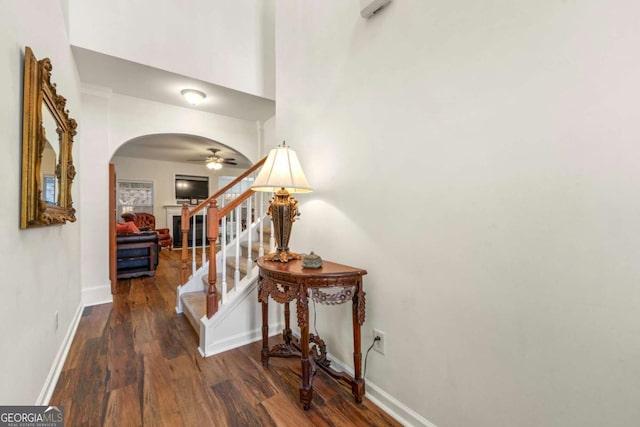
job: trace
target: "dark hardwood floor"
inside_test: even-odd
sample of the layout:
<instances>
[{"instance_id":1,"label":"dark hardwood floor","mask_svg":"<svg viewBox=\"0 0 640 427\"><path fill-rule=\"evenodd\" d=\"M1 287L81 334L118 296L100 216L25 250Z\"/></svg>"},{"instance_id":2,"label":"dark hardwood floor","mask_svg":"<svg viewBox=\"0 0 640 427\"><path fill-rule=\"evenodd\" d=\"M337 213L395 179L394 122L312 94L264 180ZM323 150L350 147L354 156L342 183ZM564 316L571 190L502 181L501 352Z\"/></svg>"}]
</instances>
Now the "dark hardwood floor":
<instances>
[{"instance_id":1,"label":"dark hardwood floor","mask_svg":"<svg viewBox=\"0 0 640 427\"><path fill-rule=\"evenodd\" d=\"M311 409L305 412L297 400L300 381L300 363L298 359L271 358L268 370L260 364L260 343L258 342L204 359L197 352L198 337L184 317L175 313L175 289L179 276L179 251L162 250L156 276L119 280L113 303L85 308L75 337L51 401L50 405L65 405L65 425L72 426L203 426L395 426L399 424L365 398L363 405L355 404L348 387L319 371L314 380L314 397Z\"/></svg>"}]
</instances>

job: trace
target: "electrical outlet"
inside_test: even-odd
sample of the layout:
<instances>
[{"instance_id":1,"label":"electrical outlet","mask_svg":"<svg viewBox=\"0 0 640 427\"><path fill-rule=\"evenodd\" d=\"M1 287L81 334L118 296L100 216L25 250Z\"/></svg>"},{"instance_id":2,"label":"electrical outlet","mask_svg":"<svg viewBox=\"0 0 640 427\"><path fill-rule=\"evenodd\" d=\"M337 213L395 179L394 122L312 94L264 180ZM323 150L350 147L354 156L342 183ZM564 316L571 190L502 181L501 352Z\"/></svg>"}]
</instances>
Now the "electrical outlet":
<instances>
[{"instance_id":1,"label":"electrical outlet","mask_svg":"<svg viewBox=\"0 0 640 427\"><path fill-rule=\"evenodd\" d=\"M57 331L59 326L59 316L57 310L54 314L54 330Z\"/></svg>"},{"instance_id":2,"label":"electrical outlet","mask_svg":"<svg viewBox=\"0 0 640 427\"><path fill-rule=\"evenodd\" d=\"M375 329L373 329L373 333L372 333L374 340L376 336L381 338L380 339L374 342L374 346L373 349L381 354L385 355L385 344L386 344L384 331L383 333L382 331Z\"/></svg>"}]
</instances>

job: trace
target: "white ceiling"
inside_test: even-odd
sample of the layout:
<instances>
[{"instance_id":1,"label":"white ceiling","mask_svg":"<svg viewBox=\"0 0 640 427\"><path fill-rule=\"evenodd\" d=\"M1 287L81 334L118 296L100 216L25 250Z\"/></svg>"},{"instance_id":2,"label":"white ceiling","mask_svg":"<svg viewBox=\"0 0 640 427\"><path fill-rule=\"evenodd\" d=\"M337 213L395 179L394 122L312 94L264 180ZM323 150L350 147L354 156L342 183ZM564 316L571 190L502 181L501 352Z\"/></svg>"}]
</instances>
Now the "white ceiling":
<instances>
[{"instance_id":1,"label":"white ceiling","mask_svg":"<svg viewBox=\"0 0 640 427\"><path fill-rule=\"evenodd\" d=\"M275 114L275 101L224 87L200 80L78 47L72 45L72 49L82 83L111 89L115 93L212 113L250 121L266 120ZM238 162L238 167L247 168L252 164L246 157L219 142L200 137L189 135L169 134L171 135L150 135L134 139L115 152L117 156L133 157L169 161L184 162L202 157L203 161L208 152L206 148L221 148L220 157L234 157ZM203 103L195 107L188 104L179 91L185 88L197 89L208 95Z\"/></svg>"},{"instance_id":2,"label":"white ceiling","mask_svg":"<svg viewBox=\"0 0 640 427\"><path fill-rule=\"evenodd\" d=\"M238 166L223 165L224 168L240 168L244 170L248 169L252 164L250 160L241 154L219 142L199 136L179 134L157 134L138 137L133 139L118 149L116 156L140 158L155 160L182 162L205 165L205 159L213 154L207 149L212 148L219 148L218 156L226 159L234 158Z\"/></svg>"}]
</instances>

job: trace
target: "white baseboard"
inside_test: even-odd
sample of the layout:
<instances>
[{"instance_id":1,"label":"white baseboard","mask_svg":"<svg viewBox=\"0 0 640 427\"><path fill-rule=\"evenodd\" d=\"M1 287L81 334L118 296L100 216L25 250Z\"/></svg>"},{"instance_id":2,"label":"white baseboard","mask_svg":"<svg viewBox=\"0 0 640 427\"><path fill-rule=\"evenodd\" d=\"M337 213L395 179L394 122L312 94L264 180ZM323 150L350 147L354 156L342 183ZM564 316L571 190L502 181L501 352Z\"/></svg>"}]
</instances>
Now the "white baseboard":
<instances>
[{"instance_id":1,"label":"white baseboard","mask_svg":"<svg viewBox=\"0 0 640 427\"><path fill-rule=\"evenodd\" d=\"M63 367L78 326L81 319L84 307L82 303L81 303L73 317L63 341L57 353L52 366L35 405L48 405L48 404L53 393Z\"/></svg>"},{"instance_id":2,"label":"white baseboard","mask_svg":"<svg viewBox=\"0 0 640 427\"><path fill-rule=\"evenodd\" d=\"M198 349L202 357L207 357L249 344L258 341L262 339L262 330L261 327L254 330L232 336L220 341L213 343L206 348L206 352L204 354L200 346ZM270 337L280 334L284 326L282 323L269 326L269 337Z\"/></svg>"},{"instance_id":3,"label":"white baseboard","mask_svg":"<svg viewBox=\"0 0 640 427\"><path fill-rule=\"evenodd\" d=\"M381 388L365 378L365 397L404 426L413 427L437 427L437 426L386 392ZM353 368L327 351L327 356L330 360L332 364L340 370L346 372L352 376L354 375ZM291 332L299 339L300 335L300 329L296 328Z\"/></svg>"},{"instance_id":4,"label":"white baseboard","mask_svg":"<svg viewBox=\"0 0 640 427\"><path fill-rule=\"evenodd\" d=\"M405 426L412 426L435 427L437 426L387 393L379 387L368 380L366 383L366 397L375 404L399 422Z\"/></svg>"},{"instance_id":5,"label":"white baseboard","mask_svg":"<svg viewBox=\"0 0 640 427\"><path fill-rule=\"evenodd\" d=\"M90 306L113 302L113 298L111 292L111 288L110 284L105 285L82 289L82 302L85 307Z\"/></svg>"}]
</instances>

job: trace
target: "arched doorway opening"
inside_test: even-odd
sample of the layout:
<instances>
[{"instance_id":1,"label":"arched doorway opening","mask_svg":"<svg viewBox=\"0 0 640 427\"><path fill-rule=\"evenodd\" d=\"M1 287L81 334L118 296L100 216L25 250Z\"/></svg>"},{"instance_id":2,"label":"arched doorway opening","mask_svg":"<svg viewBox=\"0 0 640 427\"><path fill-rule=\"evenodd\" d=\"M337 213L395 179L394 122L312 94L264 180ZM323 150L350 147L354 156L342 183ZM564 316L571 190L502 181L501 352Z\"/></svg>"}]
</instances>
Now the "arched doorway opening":
<instances>
[{"instance_id":1,"label":"arched doorway opening","mask_svg":"<svg viewBox=\"0 0 640 427\"><path fill-rule=\"evenodd\" d=\"M138 136L127 141L116 150L110 161L110 189L109 202L110 220L109 231L110 277L113 289L117 280L116 223L123 221L122 216L128 212L145 212L154 216L156 229L168 229L169 235L173 235L175 213L183 203L195 204L212 194L231 177L237 177L254 163L241 152L222 142L201 136L177 133L164 133ZM204 184L204 192L189 194L181 193L180 184L185 182ZM214 163L217 167L207 167Z\"/></svg>"}]
</instances>

